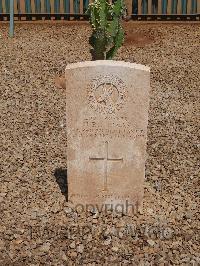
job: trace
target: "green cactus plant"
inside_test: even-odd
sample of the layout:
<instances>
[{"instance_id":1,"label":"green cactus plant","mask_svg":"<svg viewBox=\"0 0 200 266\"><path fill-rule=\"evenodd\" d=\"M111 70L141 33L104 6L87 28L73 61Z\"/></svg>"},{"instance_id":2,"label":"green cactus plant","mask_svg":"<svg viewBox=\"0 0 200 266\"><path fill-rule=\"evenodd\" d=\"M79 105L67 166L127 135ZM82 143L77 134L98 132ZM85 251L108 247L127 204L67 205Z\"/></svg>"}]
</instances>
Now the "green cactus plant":
<instances>
[{"instance_id":1,"label":"green cactus plant","mask_svg":"<svg viewBox=\"0 0 200 266\"><path fill-rule=\"evenodd\" d=\"M89 40L90 45L92 46L91 51L92 56L93 60L101 60L112 59L116 54L118 49L122 46L124 39L124 32L123 28L121 24L122 18L125 16L126 10L123 0L117 0L112 4L107 1L109 0L94 0L94 2L90 4L87 13L90 17L90 22L93 31L91 36Z\"/></svg>"}]
</instances>

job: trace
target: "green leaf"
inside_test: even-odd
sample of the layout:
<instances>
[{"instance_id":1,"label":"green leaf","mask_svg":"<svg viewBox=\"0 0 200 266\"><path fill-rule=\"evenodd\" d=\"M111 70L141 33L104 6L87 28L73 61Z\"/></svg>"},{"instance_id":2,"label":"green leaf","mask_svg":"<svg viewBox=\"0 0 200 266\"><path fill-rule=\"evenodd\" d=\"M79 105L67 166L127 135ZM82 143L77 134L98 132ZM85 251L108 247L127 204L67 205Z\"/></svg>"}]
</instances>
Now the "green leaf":
<instances>
[{"instance_id":1,"label":"green leaf","mask_svg":"<svg viewBox=\"0 0 200 266\"><path fill-rule=\"evenodd\" d=\"M93 47L92 51L92 55L94 60L101 60L105 59L106 45L106 37L104 33L104 32L99 30L93 33L89 40L90 45Z\"/></svg>"},{"instance_id":2,"label":"green leaf","mask_svg":"<svg viewBox=\"0 0 200 266\"><path fill-rule=\"evenodd\" d=\"M120 24L121 20L125 7L123 0L116 0L113 5L109 3L108 0L94 0L93 4L90 4L87 12L90 16L90 23L93 30L92 35L89 40L89 42L92 47L91 52L94 59L109 59L113 58L119 48L122 44L124 39L124 32Z\"/></svg>"},{"instance_id":3,"label":"green leaf","mask_svg":"<svg viewBox=\"0 0 200 266\"><path fill-rule=\"evenodd\" d=\"M117 34L119 25L119 22L117 18L114 18L109 24L107 30L108 34L113 37Z\"/></svg>"},{"instance_id":4,"label":"green leaf","mask_svg":"<svg viewBox=\"0 0 200 266\"><path fill-rule=\"evenodd\" d=\"M122 46L124 39L124 31L121 27L118 32L118 33L114 39L114 45L106 54L106 59L108 59L108 60L113 58L115 55L118 49Z\"/></svg>"},{"instance_id":5,"label":"green leaf","mask_svg":"<svg viewBox=\"0 0 200 266\"><path fill-rule=\"evenodd\" d=\"M113 7L113 11L114 15L118 16L119 17L122 15L125 8L125 4L124 4L123 0L116 0L114 3Z\"/></svg>"}]
</instances>

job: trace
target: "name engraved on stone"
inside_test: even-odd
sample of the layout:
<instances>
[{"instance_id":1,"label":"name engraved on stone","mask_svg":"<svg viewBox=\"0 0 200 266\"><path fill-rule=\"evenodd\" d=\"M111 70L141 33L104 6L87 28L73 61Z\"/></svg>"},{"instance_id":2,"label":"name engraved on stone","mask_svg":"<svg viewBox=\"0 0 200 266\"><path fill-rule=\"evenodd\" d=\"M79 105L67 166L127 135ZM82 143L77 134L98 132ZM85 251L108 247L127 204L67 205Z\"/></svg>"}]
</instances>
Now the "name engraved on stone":
<instances>
[{"instance_id":1,"label":"name engraved on stone","mask_svg":"<svg viewBox=\"0 0 200 266\"><path fill-rule=\"evenodd\" d=\"M89 160L94 161L104 161L104 186L103 191L107 191L108 190L107 186L108 172L108 163L109 161L116 162L123 162L123 158L110 158L109 155L109 151L108 147L109 145L107 141L105 143L105 153L104 157L90 157Z\"/></svg>"},{"instance_id":2,"label":"name engraved on stone","mask_svg":"<svg viewBox=\"0 0 200 266\"><path fill-rule=\"evenodd\" d=\"M128 118L124 116L122 117L115 116L108 119L108 117L103 120L99 120L97 117L93 116L89 116L89 117L84 119L81 123L81 127L76 128L72 130L71 134L75 136L83 137L90 137L94 136L105 137L112 135L113 138L119 138L126 137L133 140L137 138L138 137L145 137L145 133L143 129L137 128L136 128L134 124L130 125Z\"/></svg>"}]
</instances>

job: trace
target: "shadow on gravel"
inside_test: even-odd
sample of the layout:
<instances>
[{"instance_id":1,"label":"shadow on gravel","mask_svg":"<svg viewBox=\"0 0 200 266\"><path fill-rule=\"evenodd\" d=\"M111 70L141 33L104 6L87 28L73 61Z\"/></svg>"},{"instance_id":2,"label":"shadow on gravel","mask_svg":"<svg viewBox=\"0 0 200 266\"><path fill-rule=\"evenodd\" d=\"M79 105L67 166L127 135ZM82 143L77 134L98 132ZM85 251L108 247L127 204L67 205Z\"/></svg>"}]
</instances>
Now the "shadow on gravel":
<instances>
[{"instance_id":1,"label":"shadow on gravel","mask_svg":"<svg viewBox=\"0 0 200 266\"><path fill-rule=\"evenodd\" d=\"M56 179L56 181L58 184L62 194L65 196L67 202L68 200L68 190L67 173L67 169L59 168L57 168L56 170L55 168L54 175Z\"/></svg>"}]
</instances>

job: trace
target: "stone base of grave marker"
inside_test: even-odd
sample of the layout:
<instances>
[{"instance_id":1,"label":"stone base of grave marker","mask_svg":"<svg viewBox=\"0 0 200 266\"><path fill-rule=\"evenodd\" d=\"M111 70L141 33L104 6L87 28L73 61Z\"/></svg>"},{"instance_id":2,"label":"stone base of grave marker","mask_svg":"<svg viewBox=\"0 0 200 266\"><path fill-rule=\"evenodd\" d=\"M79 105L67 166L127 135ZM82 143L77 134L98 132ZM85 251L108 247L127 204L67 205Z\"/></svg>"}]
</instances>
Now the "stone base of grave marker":
<instances>
[{"instance_id":1,"label":"stone base of grave marker","mask_svg":"<svg viewBox=\"0 0 200 266\"><path fill-rule=\"evenodd\" d=\"M66 67L67 121L68 149L67 153L68 163L68 198L79 211L85 211L89 208L94 208L103 211L110 209L117 212L121 212L129 214L134 213L141 207L143 199L143 186L145 174L145 157L147 133L149 99L150 81L150 70L146 66L118 61L93 61L71 64Z\"/></svg>"}]
</instances>

